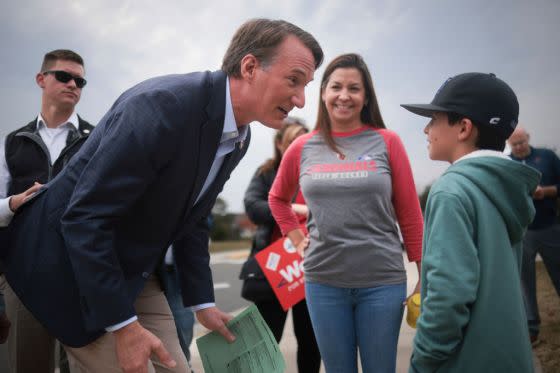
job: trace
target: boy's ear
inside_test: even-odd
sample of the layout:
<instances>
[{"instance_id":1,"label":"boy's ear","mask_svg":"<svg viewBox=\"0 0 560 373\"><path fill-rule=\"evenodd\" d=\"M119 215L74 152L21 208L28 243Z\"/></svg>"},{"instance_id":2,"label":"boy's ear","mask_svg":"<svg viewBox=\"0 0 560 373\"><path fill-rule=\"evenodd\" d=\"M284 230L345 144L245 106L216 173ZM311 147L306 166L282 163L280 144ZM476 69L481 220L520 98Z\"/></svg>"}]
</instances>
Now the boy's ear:
<instances>
[{"instance_id":1,"label":"boy's ear","mask_svg":"<svg viewBox=\"0 0 560 373\"><path fill-rule=\"evenodd\" d=\"M462 142L472 141L474 143L478 134L478 132L476 128L470 119L466 118L462 118L460 122L455 126L459 126L458 140Z\"/></svg>"}]
</instances>

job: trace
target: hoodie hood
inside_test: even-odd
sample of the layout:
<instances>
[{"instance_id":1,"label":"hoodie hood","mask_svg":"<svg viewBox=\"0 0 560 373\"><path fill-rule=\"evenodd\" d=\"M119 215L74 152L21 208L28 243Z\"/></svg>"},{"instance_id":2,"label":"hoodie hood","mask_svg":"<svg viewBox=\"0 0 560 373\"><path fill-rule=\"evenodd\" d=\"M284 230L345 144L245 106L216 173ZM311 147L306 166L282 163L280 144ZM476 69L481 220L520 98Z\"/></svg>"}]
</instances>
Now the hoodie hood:
<instances>
[{"instance_id":1,"label":"hoodie hood","mask_svg":"<svg viewBox=\"0 0 560 373\"><path fill-rule=\"evenodd\" d=\"M445 174L458 174L472 182L496 207L503 218L506 225L511 243L515 244L521 240L526 227L530 224L534 217L535 211L532 199L532 195L541 177L540 173L533 168L512 160L494 156L479 156L460 160L449 167Z\"/></svg>"}]
</instances>

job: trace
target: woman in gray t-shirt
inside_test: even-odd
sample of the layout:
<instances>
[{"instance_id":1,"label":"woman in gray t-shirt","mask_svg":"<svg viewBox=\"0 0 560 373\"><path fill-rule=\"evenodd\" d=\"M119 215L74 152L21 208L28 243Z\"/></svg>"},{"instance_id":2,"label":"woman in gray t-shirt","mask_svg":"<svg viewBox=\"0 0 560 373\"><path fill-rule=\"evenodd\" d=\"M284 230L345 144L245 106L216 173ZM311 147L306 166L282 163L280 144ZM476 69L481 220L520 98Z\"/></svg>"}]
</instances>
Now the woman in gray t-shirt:
<instances>
[{"instance_id":1,"label":"woman in gray t-shirt","mask_svg":"<svg viewBox=\"0 0 560 373\"><path fill-rule=\"evenodd\" d=\"M396 364L396 349L406 295L406 273L404 268L402 246L397 225L401 230L408 259L415 262L420 271L422 231L422 216L409 162L399 137L393 132L386 129L380 113L368 68L360 56L352 53L338 57L327 66L321 84L321 99L315 131L297 138L285 153L269 195L269 201L272 212L283 233L288 235L301 251L305 249L304 264L307 303L319 347L327 372L357 372L357 350L359 349L363 372L393 372ZM308 225L309 237L304 236L290 207L291 197L299 186L309 207ZM419 282L413 292L419 292Z\"/></svg>"}]
</instances>

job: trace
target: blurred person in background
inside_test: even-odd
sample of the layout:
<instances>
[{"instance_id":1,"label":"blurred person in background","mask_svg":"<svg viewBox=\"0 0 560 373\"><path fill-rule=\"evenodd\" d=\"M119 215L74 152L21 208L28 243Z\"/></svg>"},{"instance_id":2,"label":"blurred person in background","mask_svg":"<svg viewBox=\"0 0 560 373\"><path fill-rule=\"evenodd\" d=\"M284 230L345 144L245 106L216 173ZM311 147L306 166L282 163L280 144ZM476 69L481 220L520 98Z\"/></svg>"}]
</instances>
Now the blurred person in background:
<instances>
[{"instance_id":1,"label":"blurred person in background","mask_svg":"<svg viewBox=\"0 0 560 373\"><path fill-rule=\"evenodd\" d=\"M530 339L532 344L537 344L540 326L540 320L536 292L536 272L535 261L537 253L541 256L548 273L558 295L560 295L560 225L557 220L558 210L558 190L560 186L560 159L552 150L532 147L529 142L530 136L524 128L518 126L509 138L508 143L511 149L511 158L534 168L540 172L542 176L539 184L533 195L533 202L536 212L534 220L529 226L523 240L522 277L522 282Z\"/></svg>"},{"instance_id":2,"label":"blurred person in background","mask_svg":"<svg viewBox=\"0 0 560 373\"><path fill-rule=\"evenodd\" d=\"M254 237L251 252L247 262L243 265L240 277L243 281L242 296L249 301L253 301L275 336L278 343L281 339L287 315L280 304L254 257L260 251L282 237L280 230L270 210L268 202L268 194L275 177L283 155L291 143L298 137L308 132L303 123L297 119L288 117L283 127L277 131L274 137L274 157L268 160L257 169L246 191L244 199L245 210L251 221L257 225L257 230ZM303 373L319 373L321 359L313 331L305 299L292 307L293 326L298 345L297 354L298 372ZM304 226L306 222L308 212L301 191L297 191L292 199L291 208L297 216L300 224Z\"/></svg>"}]
</instances>

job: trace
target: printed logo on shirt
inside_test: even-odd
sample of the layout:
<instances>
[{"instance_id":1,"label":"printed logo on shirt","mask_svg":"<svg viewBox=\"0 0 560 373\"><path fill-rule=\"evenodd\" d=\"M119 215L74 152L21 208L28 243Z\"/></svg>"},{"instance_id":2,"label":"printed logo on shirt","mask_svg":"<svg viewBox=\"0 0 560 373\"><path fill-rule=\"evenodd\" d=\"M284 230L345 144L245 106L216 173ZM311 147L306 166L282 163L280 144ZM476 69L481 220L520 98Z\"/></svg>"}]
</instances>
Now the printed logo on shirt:
<instances>
[{"instance_id":1,"label":"printed logo on shirt","mask_svg":"<svg viewBox=\"0 0 560 373\"><path fill-rule=\"evenodd\" d=\"M369 160L360 160L353 162L322 164L317 164L309 167L306 173L310 175L314 180L323 179L340 179L363 178L368 177L369 172L377 170L376 162L371 159Z\"/></svg>"},{"instance_id":2,"label":"printed logo on shirt","mask_svg":"<svg viewBox=\"0 0 560 373\"><path fill-rule=\"evenodd\" d=\"M358 161L369 161L373 159L373 156L372 156L368 154L365 154L358 157Z\"/></svg>"}]
</instances>

